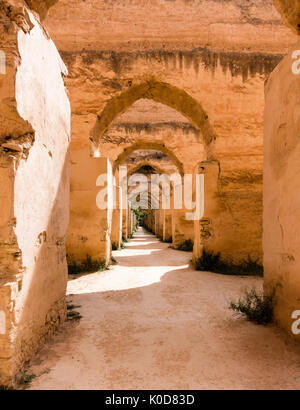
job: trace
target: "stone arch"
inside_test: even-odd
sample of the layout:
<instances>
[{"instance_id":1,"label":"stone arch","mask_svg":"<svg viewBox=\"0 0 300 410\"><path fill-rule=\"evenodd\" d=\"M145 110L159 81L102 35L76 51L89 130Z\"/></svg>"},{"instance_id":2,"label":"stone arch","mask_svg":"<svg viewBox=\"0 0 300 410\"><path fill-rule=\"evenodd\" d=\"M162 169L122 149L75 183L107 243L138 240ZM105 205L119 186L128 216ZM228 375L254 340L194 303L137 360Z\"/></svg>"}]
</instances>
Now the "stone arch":
<instances>
[{"instance_id":1,"label":"stone arch","mask_svg":"<svg viewBox=\"0 0 300 410\"><path fill-rule=\"evenodd\" d=\"M158 174L170 174L167 171L155 164L154 164L149 160L144 160L142 161L141 161L131 167L128 172L128 175L131 175L135 173L141 168L145 166L149 166L153 168Z\"/></svg>"},{"instance_id":2,"label":"stone arch","mask_svg":"<svg viewBox=\"0 0 300 410\"><path fill-rule=\"evenodd\" d=\"M141 167L146 165L150 166L156 171L158 175L169 175L169 173L167 171L160 167L151 163L151 161L141 161L141 162L130 169L127 175L129 177L138 171ZM163 194L162 186L160 184L159 186L159 190L161 195ZM172 194L173 191L173 186L171 183L170 190ZM149 181L150 186L151 186L151 182Z\"/></svg>"},{"instance_id":3,"label":"stone arch","mask_svg":"<svg viewBox=\"0 0 300 410\"><path fill-rule=\"evenodd\" d=\"M161 185L159 185L159 196L155 196L151 190L151 180L149 179L148 178L147 191L144 191L148 193L148 198L150 202L148 203L149 207L150 210L151 206L151 198L153 198L155 205L156 203L156 208L154 209L160 209L160 206L162 198L165 195ZM128 199L131 200L132 190L133 192L134 187L132 186L133 187L128 187ZM129 179L134 173L134 172L130 172L127 176ZM170 188L170 192L173 192L173 187L171 184Z\"/></svg>"},{"instance_id":4,"label":"stone arch","mask_svg":"<svg viewBox=\"0 0 300 410\"><path fill-rule=\"evenodd\" d=\"M177 168L181 176L185 175L184 174L184 169L183 165L176 156L171 150L167 148L163 142L153 142L145 140L141 140L128 147L124 149L122 153L118 156L113 165L113 174L119 165L123 163L126 158L133 152L140 149L145 149L161 151L167 155Z\"/></svg>"},{"instance_id":5,"label":"stone arch","mask_svg":"<svg viewBox=\"0 0 300 410\"><path fill-rule=\"evenodd\" d=\"M98 116L95 124L90 134L93 142L98 145L101 137L110 127L112 123L118 116L122 114L132 105L137 101L141 99L150 99L154 101L168 106L176 110L186 117L191 122L195 128L201 132L201 136L205 147L208 147L216 137L215 133L209 121L208 116L201 104L197 101L185 91L177 87L164 82L157 81L156 79L151 79L140 84L132 86L120 94L112 98L106 105L102 111Z\"/></svg>"},{"instance_id":6,"label":"stone arch","mask_svg":"<svg viewBox=\"0 0 300 410\"><path fill-rule=\"evenodd\" d=\"M152 206L152 203L155 203L158 208L159 206L159 198L158 198L150 192L149 191L148 189L147 191L144 191L147 193L148 203L147 202L148 206L149 211L150 210ZM129 189L129 200L131 200L131 193Z\"/></svg>"}]
</instances>

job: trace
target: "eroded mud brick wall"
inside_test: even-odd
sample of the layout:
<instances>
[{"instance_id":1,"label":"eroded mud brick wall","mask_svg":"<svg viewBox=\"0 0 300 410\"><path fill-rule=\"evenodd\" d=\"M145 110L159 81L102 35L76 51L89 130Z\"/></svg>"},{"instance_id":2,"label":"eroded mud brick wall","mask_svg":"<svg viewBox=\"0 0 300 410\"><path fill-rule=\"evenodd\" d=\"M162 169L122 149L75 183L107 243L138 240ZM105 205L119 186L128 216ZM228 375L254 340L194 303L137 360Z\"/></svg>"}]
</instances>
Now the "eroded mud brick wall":
<instances>
[{"instance_id":1,"label":"eroded mud brick wall","mask_svg":"<svg viewBox=\"0 0 300 410\"><path fill-rule=\"evenodd\" d=\"M242 260L250 256L262 260L262 192L264 83L293 41L293 35L283 23L271 0L246 1L180 0L134 1L124 0L98 1L60 0L51 8L45 21L70 71L70 75L67 81L72 105L72 133L71 156L79 160L81 150L89 144L89 137L98 117L112 98L128 92L130 96L121 111L112 109L109 114L115 120L99 135L101 154L109 158L113 164L123 149L139 141L156 141L164 144L178 158L186 173L191 173L198 162L212 158L220 162L219 191L221 223L208 225L210 235L218 234L218 247L224 256ZM140 94L141 99L132 105L130 89L140 84L167 84L187 94L201 105L206 113L213 134L216 138L206 151L204 145L207 129L201 129L192 120L173 108L179 106L184 109L189 106L168 88L166 93L150 87L147 92ZM77 205L71 189L71 201L75 210ZM71 219L77 216L73 213Z\"/></svg>"},{"instance_id":2,"label":"eroded mud brick wall","mask_svg":"<svg viewBox=\"0 0 300 410\"><path fill-rule=\"evenodd\" d=\"M54 44L38 21L38 16L31 13L25 8L23 2L0 2L0 48L2 59L0 81L0 261L0 385L10 385L23 363L30 359L35 352L65 317L65 294L67 275L65 255L65 236L68 222L69 204L69 157L70 107L63 78L67 71Z\"/></svg>"},{"instance_id":3,"label":"eroded mud brick wall","mask_svg":"<svg viewBox=\"0 0 300 410\"><path fill-rule=\"evenodd\" d=\"M266 99L265 103L264 172L264 255L265 281L265 288L268 293L275 287L278 299L274 316L279 324L295 337L299 338L297 326L293 327L299 317L300 305L300 257L299 253L300 245L299 235L300 225L300 167L299 163L300 149L299 145L300 123L299 97L300 93L300 64L299 60L300 50L299 37L294 36L296 42L292 47L289 52L272 73L265 88ZM300 19L300 1L278 1L274 2L282 14L284 20L295 33L299 35ZM296 57L293 53L298 50Z\"/></svg>"}]
</instances>

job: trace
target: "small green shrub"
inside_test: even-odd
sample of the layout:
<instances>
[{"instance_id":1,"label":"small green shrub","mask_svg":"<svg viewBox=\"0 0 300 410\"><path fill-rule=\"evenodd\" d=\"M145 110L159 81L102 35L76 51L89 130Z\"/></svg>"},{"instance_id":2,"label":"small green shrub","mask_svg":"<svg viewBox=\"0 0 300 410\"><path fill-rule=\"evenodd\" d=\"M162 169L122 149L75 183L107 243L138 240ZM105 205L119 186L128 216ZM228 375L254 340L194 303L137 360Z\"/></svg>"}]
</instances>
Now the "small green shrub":
<instances>
[{"instance_id":1,"label":"small green shrub","mask_svg":"<svg viewBox=\"0 0 300 410\"><path fill-rule=\"evenodd\" d=\"M79 263L73 258L67 256L68 264L68 272L70 275L74 274L96 272L103 271L108 269L107 264L105 261L93 260L91 256L90 255L86 255L86 259Z\"/></svg>"},{"instance_id":2,"label":"small green shrub","mask_svg":"<svg viewBox=\"0 0 300 410\"><path fill-rule=\"evenodd\" d=\"M128 241L128 239L127 238L123 236L122 238L122 242L125 243L129 242Z\"/></svg>"},{"instance_id":3,"label":"small green shrub","mask_svg":"<svg viewBox=\"0 0 300 410\"><path fill-rule=\"evenodd\" d=\"M262 293L258 293L254 288L249 291L245 291L245 295L236 302L230 301L229 308L238 314L241 314L246 316L248 320L256 324L265 325L272 322L273 318L274 308L276 300L276 295L275 297L276 290L274 289L270 294L266 295Z\"/></svg>"},{"instance_id":4,"label":"small green shrub","mask_svg":"<svg viewBox=\"0 0 300 410\"><path fill-rule=\"evenodd\" d=\"M251 259L250 255L249 255L247 260L243 261L241 265L243 273L243 274L254 275L252 274L263 277L263 266L259 264L258 263L256 259L255 261Z\"/></svg>"},{"instance_id":5,"label":"small green shrub","mask_svg":"<svg viewBox=\"0 0 300 410\"><path fill-rule=\"evenodd\" d=\"M28 372L27 370L23 370L20 375L18 382L19 385L24 387L25 388L29 387L30 383L32 382L35 377L36 379L36 375L32 374L28 374Z\"/></svg>"},{"instance_id":6,"label":"small green shrub","mask_svg":"<svg viewBox=\"0 0 300 410\"><path fill-rule=\"evenodd\" d=\"M192 240L191 239L187 239L189 240L186 240L177 247L176 250L184 251L188 252L193 251L193 248L194 244Z\"/></svg>"},{"instance_id":7,"label":"small green shrub","mask_svg":"<svg viewBox=\"0 0 300 410\"><path fill-rule=\"evenodd\" d=\"M214 254L213 252L209 252L204 249L202 253L202 256L196 260L195 264L196 270L202 271L206 271L217 272L220 268L221 266L220 253Z\"/></svg>"},{"instance_id":8,"label":"small green shrub","mask_svg":"<svg viewBox=\"0 0 300 410\"><path fill-rule=\"evenodd\" d=\"M131 239L132 239L134 235L136 232L136 230L133 230L128 236L127 242Z\"/></svg>"},{"instance_id":9,"label":"small green shrub","mask_svg":"<svg viewBox=\"0 0 300 410\"><path fill-rule=\"evenodd\" d=\"M172 243L172 236L168 238L167 238L164 240L162 241L165 243Z\"/></svg>"},{"instance_id":10,"label":"small green shrub","mask_svg":"<svg viewBox=\"0 0 300 410\"><path fill-rule=\"evenodd\" d=\"M208 251L204 249L201 258L195 261L195 266L196 270L203 271L208 271L228 275L253 276L263 276L263 268L257 261L253 261L249 255L248 259L238 264L232 262L222 261L220 253L215 254L215 253Z\"/></svg>"}]
</instances>

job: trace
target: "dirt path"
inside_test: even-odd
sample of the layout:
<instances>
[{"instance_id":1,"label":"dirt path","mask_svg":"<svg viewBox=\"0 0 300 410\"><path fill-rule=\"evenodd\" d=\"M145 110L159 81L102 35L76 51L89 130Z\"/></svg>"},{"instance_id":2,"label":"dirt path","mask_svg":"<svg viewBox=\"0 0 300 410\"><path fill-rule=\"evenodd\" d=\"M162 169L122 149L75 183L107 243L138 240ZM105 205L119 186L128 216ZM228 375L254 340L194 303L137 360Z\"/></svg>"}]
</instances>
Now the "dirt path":
<instances>
[{"instance_id":1,"label":"dirt path","mask_svg":"<svg viewBox=\"0 0 300 410\"><path fill-rule=\"evenodd\" d=\"M232 316L227 307L229 299L239 296L243 288L254 285L261 288L261 279L234 277L195 271L188 266L191 254L170 249L154 237L140 230L124 250L113 253L119 264L106 272L84 275L69 282L68 289L69 299L76 305L80 305L81 321L76 325L69 322L62 326L50 343L46 345L33 362L29 372L37 375L30 389L273 389L300 388L300 347L273 326L261 327Z\"/></svg>"}]
</instances>

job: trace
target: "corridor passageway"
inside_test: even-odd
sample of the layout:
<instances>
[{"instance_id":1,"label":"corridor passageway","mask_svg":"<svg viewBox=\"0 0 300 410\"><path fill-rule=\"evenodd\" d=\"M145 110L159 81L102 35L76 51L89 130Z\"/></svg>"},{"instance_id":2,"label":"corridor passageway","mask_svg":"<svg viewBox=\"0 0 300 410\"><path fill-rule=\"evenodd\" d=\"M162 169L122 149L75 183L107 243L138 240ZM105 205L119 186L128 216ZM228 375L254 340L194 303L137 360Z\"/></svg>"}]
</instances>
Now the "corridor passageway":
<instances>
[{"instance_id":1,"label":"corridor passageway","mask_svg":"<svg viewBox=\"0 0 300 410\"><path fill-rule=\"evenodd\" d=\"M243 319L234 317L228 309L228 301L239 296L245 287L262 287L262 279L219 275L207 272L198 272L189 266L192 253L173 250L166 244L158 241L156 237L139 228L132 241L126 244L125 249L113 253L118 263L108 271L72 277L68 284L68 299L83 316L78 323L66 322L33 361L28 373L36 375L30 389L233 389L276 389L299 388L300 377L299 346L274 326L265 327L252 324Z\"/></svg>"}]
</instances>

